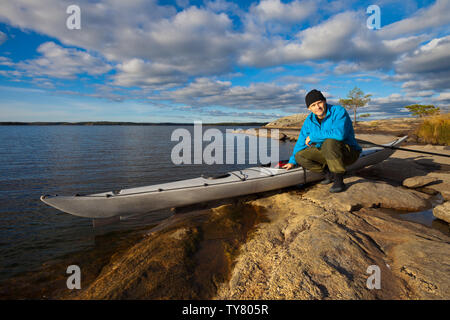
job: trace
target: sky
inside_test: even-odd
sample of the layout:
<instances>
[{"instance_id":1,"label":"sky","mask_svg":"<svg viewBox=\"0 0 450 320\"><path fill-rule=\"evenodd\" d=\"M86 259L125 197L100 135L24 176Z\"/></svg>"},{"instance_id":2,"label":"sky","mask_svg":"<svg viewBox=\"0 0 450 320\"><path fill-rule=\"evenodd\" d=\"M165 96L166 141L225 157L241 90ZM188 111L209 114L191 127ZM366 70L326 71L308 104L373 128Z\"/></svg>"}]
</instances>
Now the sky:
<instances>
[{"instance_id":1,"label":"sky","mask_svg":"<svg viewBox=\"0 0 450 320\"><path fill-rule=\"evenodd\" d=\"M7 0L0 3L0 121L69 121L194 122L267 122L296 113L306 113L304 94L313 89L321 90L329 103L335 104L356 86L372 97L368 105L358 110L358 115L371 114L365 120L411 116L404 106L415 104L433 104L447 111L450 104L450 0L424 1L405 0L337 1L311 0L211 1L93 0ZM378 5L379 15L368 7ZM79 8L79 14L71 9L74 4Z\"/></svg>"}]
</instances>

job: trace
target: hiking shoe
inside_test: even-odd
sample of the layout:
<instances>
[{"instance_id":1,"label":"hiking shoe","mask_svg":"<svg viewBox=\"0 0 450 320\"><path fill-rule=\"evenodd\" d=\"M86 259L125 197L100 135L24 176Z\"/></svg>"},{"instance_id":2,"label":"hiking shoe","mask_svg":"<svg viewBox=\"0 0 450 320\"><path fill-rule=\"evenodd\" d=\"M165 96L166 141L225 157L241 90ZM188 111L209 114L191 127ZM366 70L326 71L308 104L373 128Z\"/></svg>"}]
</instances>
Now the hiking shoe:
<instances>
[{"instance_id":1,"label":"hiking shoe","mask_svg":"<svg viewBox=\"0 0 450 320\"><path fill-rule=\"evenodd\" d=\"M331 183L332 181L333 183L333 175L328 169L328 167L325 167L324 174L325 172L325 176L323 180L319 182L319 184L326 185Z\"/></svg>"},{"instance_id":2,"label":"hiking shoe","mask_svg":"<svg viewBox=\"0 0 450 320\"><path fill-rule=\"evenodd\" d=\"M332 193L337 193L341 192L345 190L345 185L343 181L343 178L344 174L342 173L334 173L334 182L329 191Z\"/></svg>"}]
</instances>

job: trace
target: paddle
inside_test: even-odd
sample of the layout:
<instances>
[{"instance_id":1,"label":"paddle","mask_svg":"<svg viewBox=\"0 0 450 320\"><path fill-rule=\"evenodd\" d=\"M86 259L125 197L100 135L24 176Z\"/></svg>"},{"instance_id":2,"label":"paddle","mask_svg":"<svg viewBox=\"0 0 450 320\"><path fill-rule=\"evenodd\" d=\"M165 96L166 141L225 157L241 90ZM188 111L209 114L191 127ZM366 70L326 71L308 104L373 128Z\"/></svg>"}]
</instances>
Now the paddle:
<instances>
[{"instance_id":1,"label":"paddle","mask_svg":"<svg viewBox=\"0 0 450 320\"><path fill-rule=\"evenodd\" d=\"M419 150L407 149L399 147L391 146L380 145L372 142L357 139L358 143L365 144L367 144L379 147L397 150L412 152L417 153L427 154L445 157L450 157L450 155L437 153Z\"/></svg>"}]
</instances>

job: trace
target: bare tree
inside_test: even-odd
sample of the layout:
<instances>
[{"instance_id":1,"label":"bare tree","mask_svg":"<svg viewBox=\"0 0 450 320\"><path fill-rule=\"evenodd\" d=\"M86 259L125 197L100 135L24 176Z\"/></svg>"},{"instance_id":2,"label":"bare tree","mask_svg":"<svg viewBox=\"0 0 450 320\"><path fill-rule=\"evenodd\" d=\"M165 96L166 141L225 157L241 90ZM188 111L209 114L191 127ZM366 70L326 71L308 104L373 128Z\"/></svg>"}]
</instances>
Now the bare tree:
<instances>
[{"instance_id":1,"label":"bare tree","mask_svg":"<svg viewBox=\"0 0 450 320\"><path fill-rule=\"evenodd\" d=\"M348 94L346 99L341 99L340 98L339 103L346 108L354 111L354 122L356 125L356 114L357 108L364 107L370 100L371 95L370 94L364 95L363 91L360 89L356 87L353 88Z\"/></svg>"}]
</instances>

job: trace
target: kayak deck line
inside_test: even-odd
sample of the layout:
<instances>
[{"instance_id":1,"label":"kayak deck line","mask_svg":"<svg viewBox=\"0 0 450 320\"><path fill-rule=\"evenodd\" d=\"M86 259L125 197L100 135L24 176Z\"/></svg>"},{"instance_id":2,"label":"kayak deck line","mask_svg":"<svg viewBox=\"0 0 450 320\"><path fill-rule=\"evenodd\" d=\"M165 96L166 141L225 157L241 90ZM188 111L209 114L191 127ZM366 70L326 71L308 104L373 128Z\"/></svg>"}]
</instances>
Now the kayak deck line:
<instances>
[{"instance_id":1,"label":"kayak deck line","mask_svg":"<svg viewBox=\"0 0 450 320\"><path fill-rule=\"evenodd\" d=\"M303 167L299 166L299 167L292 169L288 170L284 169L275 169L282 171L274 175L269 169L270 175L259 177L254 177L250 179L245 179L238 177L242 181L235 181L219 182L212 184L204 183L203 185L199 185L179 187L167 189L159 188L155 190L150 190L146 191L123 194L119 193L123 190L114 191L111 195L110 193L102 194L101 195L97 194L85 195L75 194L74 197L104 198L127 196L158 192L169 191L175 191L185 189L206 187L207 186L214 186L247 181L251 181L261 179L275 177L286 174L292 174L298 171L306 171ZM372 150L365 150L375 152L383 149L381 148L372 148ZM58 195L45 195L40 198L52 197L57 196ZM371 153L365 153L360 156L361 158L366 156ZM258 171L253 168L248 168L244 170L249 170ZM257 167L259 168L268 170L264 167L263 167ZM208 178L200 177L206 179ZM198 179L197 177L193 179ZM230 173L233 174L233 172Z\"/></svg>"},{"instance_id":2,"label":"kayak deck line","mask_svg":"<svg viewBox=\"0 0 450 320\"><path fill-rule=\"evenodd\" d=\"M259 177L253 177L249 179L238 177L242 181L235 181L219 182L212 184L204 183L203 185L199 185L179 187L167 189L161 188L154 190L150 190L146 191L123 194L119 193L123 190L113 191L116 193L110 194L109 193L100 195L96 194L88 195L78 195L80 194L73 195L77 197L102 198L107 197L105 198L115 197L137 195L156 192L171 191L175 191L183 189L196 188L211 186L215 186L227 184L247 181L251 181L261 179L275 177L286 174L292 174L302 170L305 171L304 167L298 166L300 167L288 170L284 169L276 169L282 171L276 174L270 173L270 175ZM258 171L253 168L248 168L244 170ZM370 154L366 153L360 156L361 158ZM369 150L375 152L382 149L378 148L375 150ZM263 167L257 167L263 169L268 169ZM231 174L235 174L232 171ZM206 178L200 177L206 179Z\"/></svg>"},{"instance_id":3,"label":"kayak deck line","mask_svg":"<svg viewBox=\"0 0 450 320\"><path fill-rule=\"evenodd\" d=\"M250 179L246 179L238 181L234 181L220 182L212 184L205 183L202 185L198 185L179 187L167 189L160 188L155 190L150 190L146 191L123 194L119 192L123 190L116 191L116 194L109 194L111 193L103 194L81 195L77 194L72 197L74 197L104 198L117 197L135 195L158 192L169 191L175 191L184 189L197 188L209 186L217 186L226 184L243 182L248 181L252 181L260 179L276 177L281 175L288 174L292 174L297 172L303 170L302 166L294 169L289 170L289 172L282 172L265 176L259 177L253 177ZM40 198L59 196L57 195L45 195ZM244 169L249 170L257 171L252 168ZM277 169L281 171L281 170L286 171L285 169ZM198 179L197 177L193 179Z\"/></svg>"},{"instance_id":4,"label":"kayak deck line","mask_svg":"<svg viewBox=\"0 0 450 320\"><path fill-rule=\"evenodd\" d=\"M281 164L272 163L224 173L209 177L202 176L195 178L171 182L86 195L77 194L73 196L45 195L40 197L43 202L59 210L78 216L97 219L103 219L118 216L122 217L133 216L169 208L180 207L212 200L216 200L280 189L299 184L317 181L323 178L323 174L309 171L299 166L289 170L280 168ZM405 136L383 146L364 148L360 155L359 160L348 168L348 172L360 169L364 167L378 163L386 159L396 151L388 147L401 144L408 136Z\"/></svg>"}]
</instances>

